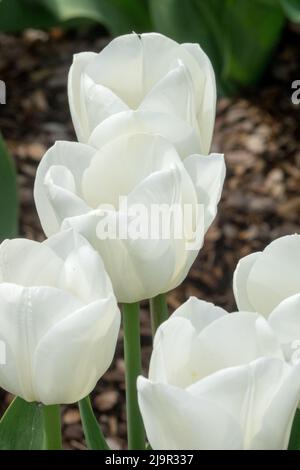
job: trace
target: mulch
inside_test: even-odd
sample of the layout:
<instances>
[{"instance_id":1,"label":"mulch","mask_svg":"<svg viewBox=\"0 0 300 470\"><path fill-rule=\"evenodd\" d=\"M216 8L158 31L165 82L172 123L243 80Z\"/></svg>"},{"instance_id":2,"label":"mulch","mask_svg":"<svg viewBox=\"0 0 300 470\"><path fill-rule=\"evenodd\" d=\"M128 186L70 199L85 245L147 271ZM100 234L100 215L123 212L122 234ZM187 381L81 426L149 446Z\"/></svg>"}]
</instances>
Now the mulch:
<instances>
[{"instance_id":1,"label":"mulch","mask_svg":"<svg viewBox=\"0 0 300 470\"><path fill-rule=\"evenodd\" d=\"M270 57L270 66L262 82L254 90L249 90L240 97L219 99L213 150L225 154L227 166L227 176L217 218L207 234L205 244L184 283L168 295L168 303L171 312L192 295L213 302L232 311L236 308L232 292L232 275L238 260L251 252L263 249L270 241L282 235L300 232L300 106L291 104L292 82L300 77L299 29L294 26L289 26L274 57ZM20 235L37 240L43 240L44 236L34 206L32 190L37 165L45 151L57 140L75 140L67 102L66 87L67 73L74 53L86 50L100 51L109 40L100 28L89 31L70 32L54 29L49 32L29 30L19 35L0 34L0 78L7 83L7 104L1 107L0 128L17 165L20 202ZM121 332L114 364L100 381L92 395L94 409L110 445L115 449L126 448L126 438L124 376L124 367ZM63 422L64 444L66 449L86 449L80 422L80 416L76 406L63 407ZM141 315L142 355L145 374L151 351L151 334L148 307L147 303L143 303ZM12 399L11 395L2 391L0 397L1 414Z\"/></svg>"}]
</instances>

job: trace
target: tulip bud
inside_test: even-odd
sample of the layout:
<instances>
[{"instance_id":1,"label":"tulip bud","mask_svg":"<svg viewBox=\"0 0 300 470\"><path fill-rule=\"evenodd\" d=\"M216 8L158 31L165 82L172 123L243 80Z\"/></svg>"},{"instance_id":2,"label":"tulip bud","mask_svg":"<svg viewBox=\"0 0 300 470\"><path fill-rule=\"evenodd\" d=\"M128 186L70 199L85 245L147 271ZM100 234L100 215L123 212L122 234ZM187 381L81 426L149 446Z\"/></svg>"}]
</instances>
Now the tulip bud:
<instances>
[{"instance_id":1,"label":"tulip bud","mask_svg":"<svg viewBox=\"0 0 300 470\"><path fill-rule=\"evenodd\" d=\"M23 239L5 240L0 246L0 340L6 345L6 361L0 368L0 386L9 392L26 400L40 402L46 405L76 402L90 393L98 380L105 372L112 361L119 329L120 315L110 282L100 258L84 238L69 229L41 243Z\"/></svg>"}]
</instances>

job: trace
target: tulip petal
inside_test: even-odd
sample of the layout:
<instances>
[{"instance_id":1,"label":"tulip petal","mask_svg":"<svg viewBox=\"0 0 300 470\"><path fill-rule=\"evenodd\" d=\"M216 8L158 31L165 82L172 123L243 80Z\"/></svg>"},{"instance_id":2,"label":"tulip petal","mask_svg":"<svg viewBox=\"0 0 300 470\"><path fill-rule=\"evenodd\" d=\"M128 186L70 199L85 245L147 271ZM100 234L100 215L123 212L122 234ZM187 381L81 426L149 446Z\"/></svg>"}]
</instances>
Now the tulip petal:
<instances>
[{"instance_id":1,"label":"tulip petal","mask_svg":"<svg viewBox=\"0 0 300 470\"><path fill-rule=\"evenodd\" d=\"M192 295L189 299L178 308L176 309L171 318L182 317L189 320L192 324L198 334L207 326L214 321L217 320L223 316L228 314L225 310L212 304L212 303L201 300L193 296Z\"/></svg>"},{"instance_id":2,"label":"tulip petal","mask_svg":"<svg viewBox=\"0 0 300 470\"><path fill-rule=\"evenodd\" d=\"M278 337L284 349L287 360L291 360L293 364L299 361L300 333L300 294L297 294L284 300L273 310L268 319L270 325Z\"/></svg>"},{"instance_id":3,"label":"tulip petal","mask_svg":"<svg viewBox=\"0 0 300 470\"><path fill-rule=\"evenodd\" d=\"M127 196L141 180L155 171L172 168L177 164L181 164L180 159L174 147L159 135L136 134L128 136L122 136L108 143L97 152L90 165L84 173L82 183L82 189L85 199L90 206L96 208L102 204L109 204L116 208L119 208L120 196ZM101 177L101 185L98 184Z\"/></svg>"},{"instance_id":4,"label":"tulip petal","mask_svg":"<svg viewBox=\"0 0 300 470\"><path fill-rule=\"evenodd\" d=\"M195 345L197 341L197 334L191 323L185 319L180 317L172 318L160 325L155 335L154 341L154 345L149 368L149 379L154 382L160 382L165 383L183 388L191 384L200 378L198 365L199 357L193 357L195 350Z\"/></svg>"},{"instance_id":5,"label":"tulip petal","mask_svg":"<svg viewBox=\"0 0 300 470\"><path fill-rule=\"evenodd\" d=\"M248 295L251 303L257 311L265 315L270 314L275 307L284 299L294 294L299 293L300 279L300 235L296 234L279 238L268 245L256 260L248 276L247 287Z\"/></svg>"},{"instance_id":6,"label":"tulip petal","mask_svg":"<svg viewBox=\"0 0 300 470\"><path fill-rule=\"evenodd\" d=\"M68 97L71 115L76 134L79 141L84 142L88 141L89 131L89 125L87 117L87 112L84 103L82 78L85 68L89 62L95 58L97 54L93 52L82 52L73 56L73 62L70 68L68 78Z\"/></svg>"},{"instance_id":7,"label":"tulip petal","mask_svg":"<svg viewBox=\"0 0 300 470\"><path fill-rule=\"evenodd\" d=\"M131 108L136 108L142 98L143 90L142 70L143 62L142 42L137 34L129 34L115 38L89 63L85 69L86 74L96 83L110 89L125 103Z\"/></svg>"},{"instance_id":8,"label":"tulip petal","mask_svg":"<svg viewBox=\"0 0 300 470\"><path fill-rule=\"evenodd\" d=\"M183 63L179 62L176 67L168 72L149 92L144 98L138 110L147 111L155 111L172 115L185 121L191 126L197 129L196 118L196 114L192 82L187 68Z\"/></svg>"},{"instance_id":9,"label":"tulip petal","mask_svg":"<svg viewBox=\"0 0 300 470\"><path fill-rule=\"evenodd\" d=\"M6 363L0 367L0 386L12 393L20 396L28 401L38 401L39 396L36 392L35 383L32 377L32 358L36 345L40 339L54 324L80 308L82 304L77 298L57 289L49 287L22 287L15 284L2 283L0 287L0 339L4 342L6 350Z\"/></svg>"},{"instance_id":10,"label":"tulip petal","mask_svg":"<svg viewBox=\"0 0 300 470\"><path fill-rule=\"evenodd\" d=\"M196 91L198 107L197 117L198 117L199 130L203 147L203 152L205 155L209 154L215 121L216 107L216 85L214 71L208 57L200 47L198 44L182 44L182 47L186 49L194 58L205 77L204 84L200 81L194 81ZM193 73L192 76L196 76Z\"/></svg>"},{"instance_id":11,"label":"tulip petal","mask_svg":"<svg viewBox=\"0 0 300 470\"><path fill-rule=\"evenodd\" d=\"M245 364L262 356L283 358L282 352L277 338L264 318L252 313L240 312L232 314L225 315L218 320L213 322L209 325L199 334L197 351L199 364L200 374L206 376L218 370L229 367Z\"/></svg>"},{"instance_id":12,"label":"tulip petal","mask_svg":"<svg viewBox=\"0 0 300 470\"><path fill-rule=\"evenodd\" d=\"M40 163L37 170L34 188L34 197L37 210L44 231L48 237L60 230L60 223L49 199L49 193L45 184L45 177L51 167L56 165L66 167L73 175L76 194L81 198L81 181L82 175L86 167L88 167L95 152L95 149L87 145L73 142L56 142L56 144L47 151ZM63 198L63 194L55 186L59 196ZM70 178L68 175L67 180L69 186L70 184Z\"/></svg>"},{"instance_id":13,"label":"tulip petal","mask_svg":"<svg viewBox=\"0 0 300 470\"><path fill-rule=\"evenodd\" d=\"M290 433L291 417L295 412L300 390L300 384L299 369L297 375L284 361L272 358L261 358L244 366L228 368L215 373L190 386L187 390L190 394L198 398L207 398L219 404L233 417L239 420L243 433L244 438L243 449L258 449L273 450L286 448L287 444L286 436Z\"/></svg>"},{"instance_id":14,"label":"tulip petal","mask_svg":"<svg viewBox=\"0 0 300 470\"><path fill-rule=\"evenodd\" d=\"M78 401L90 393L98 380L105 372L113 359L120 323L120 314L115 300L112 296L110 299L97 301L84 307L53 326L41 340L35 351L33 369L33 373L37 394L43 404L72 403Z\"/></svg>"},{"instance_id":15,"label":"tulip petal","mask_svg":"<svg viewBox=\"0 0 300 470\"><path fill-rule=\"evenodd\" d=\"M241 430L237 422L224 410L220 404L213 401L208 397L198 399L186 391L170 385L151 382L140 376L137 381L139 404L150 445L153 449L164 450L164 449L173 450L187 449L196 450L205 450L242 449L242 437Z\"/></svg>"},{"instance_id":16,"label":"tulip petal","mask_svg":"<svg viewBox=\"0 0 300 470\"><path fill-rule=\"evenodd\" d=\"M82 79L83 80L82 89L84 102L83 106L86 111L87 120L88 124L86 136L86 140L87 142L91 134L100 123L116 113L125 112L129 110L129 107L110 89L100 84L94 83L92 79L85 74Z\"/></svg>"},{"instance_id":17,"label":"tulip petal","mask_svg":"<svg viewBox=\"0 0 300 470\"><path fill-rule=\"evenodd\" d=\"M247 285L249 274L254 264L262 252L256 252L246 256L239 261L235 270L233 278L233 289L236 302L239 310L244 311L255 311L255 307L251 303L248 294Z\"/></svg>"},{"instance_id":18,"label":"tulip petal","mask_svg":"<svg viewBox=\"0 0 300 470\"><path fill-rule=\"evenodd\" d=\"M96 127L90 137L88 144L98 149L118 136L125 135L129 135L138 133L159 134L173 144L181 158L183 159L190 155L199 151L200 145L199 137L194 129L185 122L173 115L160 113L153 111L143 111L139 110L135 111L131 111L120 112L115 114L108 118Z\"/></svg>"},{"instance_id":19,"label":"tulip petal","mask_svg":"<svg viewBox=\"0 0 300 470\"><path fill-rule=\"evenodd\" d=\"M24 286L41 285L48 285L56 286L58 277L62 269L63 264L60 258L47 246L31 240L21 239L15 239L11 240L5 240L0 246L0 282L16 283Z\"/></svg>"},{"instance_id":20,"label":"tulip petal","mask_svg":"<svg viewBox=\"0 0 300 470\"><path fill-rule=\"evenodd\" d=\"M220 199L225 176L225 164L223 155L217 154L212 154L208 156L193 155L184 160L184 165L187 171L195 185L199 204L204 204L204 215L205 231L207 230L215 218L217 210L217 205Z\"/></svg>"},{"instance_id":21,"label":"tulip petal","mask_svg":"<svg viewBox=\"0 0 300 470\"><path fill-rule=\"evenodd\" d=\"M64 263L60 273L59 282L59 287L72 293L86 303L92 302L99 298L106 298L112 293L112 286L109 278L106 272L102 259L96 251L87 241L86 239L71 229L60 232L43 243L49 246L63 259Z\"/></svg>"}]
</instances>

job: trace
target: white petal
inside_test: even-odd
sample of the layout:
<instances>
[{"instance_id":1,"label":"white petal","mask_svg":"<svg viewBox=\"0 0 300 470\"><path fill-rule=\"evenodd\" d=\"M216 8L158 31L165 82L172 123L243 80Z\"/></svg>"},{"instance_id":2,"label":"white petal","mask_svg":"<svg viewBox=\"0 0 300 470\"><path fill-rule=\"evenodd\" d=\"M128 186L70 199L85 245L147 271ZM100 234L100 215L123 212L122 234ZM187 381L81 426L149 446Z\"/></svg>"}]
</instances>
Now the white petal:
<instances>
[{"instance_id":1,"label":"white petal","mask_svg":"<svg viewBox=\"0 0 300 470\"><path fill-rule=\"evenodd\" d=\"M34 197L37 210L44 231L48 237L60 230L60 223L49 199L49 195L45 181L45 177L51 167L56 165L66 167L73 175L76 194L81 198L81 180L83 171L88 167L95 152L95 149L87 145L73 142L56 142L56 144L47 151L40 163L37 170L34 188ZM68 176L68 181L71 179Z\"/></svg>"},{"instance_id":2,"label":"white petal","mask_svg":"<svg viewBox=\"0 0 300 470\"><path fill-rule=\"evenodd\" d=\"M270 325L277 335L284 349L287 359L292 361L292 363L299 362L300 332L300 294L297 294L284 300L273 310L268 319Z\"/></svg>"},{"instance_id":3,"label":"white petal","mask_svg":"<svg viewBox=\"0 0 300 470\"><path fill-rule=\"evenodd\" d=\"M18 284L25 286L44 285L53 286L57 286L57 279L61 271L63 264L60 258L48 247L43 244L34 241L23 239L15 239L11 240L5 240L0 246L0 282L6 282Z\"/></svg>"},{"instance_id":4,"label":"white petal","mask_svg":"<svg viewBox=\"0 0 300 470\"><path fill-rule=\"evenodd\" d=\"M52 248L62 258L64 262L58 281L60 288L69 291L79 298L85 303L91 302L99 298L105 298L110 296L112 292L112 286L109 278L106 272L101 258L95 249L88 243L86 239L71 229L60 232L50 238L43 243Z\"/></svg>"},{"instance_id":5,"label":"white petal","mask_svg":"<svg viewBox=\"0 0 300 470\"><path fill-rule=\"evenodd\" d=\"M285 298L300 292L300 235L292 235L279 238L268 245L255 262L249 274L247 285L248 295L251 303L259 313L267 315Z\"/></svg>"},{"instance_id":6,"label":"white petal","mask_svg":"<svg viewBox=\"0 0 300 470\"><path fill-rule=\"evenodd\" d=\"M242 437L239 425L222 407L219 403L211 401L209 397L198 399L184 390L165 384L155 384L144 378L139 377L137 382L139 403L149 441L152 448L156 450L161 450L165 449L174 450L190 449L209 450L242 449Z\"/></svg>"},{"instance_id":7,"label":"white petal","mask_svg":"<svg viewBox=\"0 0 300 470\"><path fill-rule=\"evenodd\" d=\"M219 404L235 419L239 422L243 433L244 449L253 449L278 450L286 448L291 422L291 417L295 412L300 389L299 369L297 378L295 373L284 361L270 358L262 358L244 366L229 368L217 372L189 387L188 392L199 399L208 397L213 401Z\"/></svg>"},{"instance_id":8,"label":"white petal","mask_svg":"<svg viewBox=\"0 0 300 470\"><path fill-rule=\"evenodd\" d=\"M0 338L6 345L6 364L0 367L0 386L12 393L20 396L28 401L40 401L37 393L32 375L32 360L36 345L51 326L61 319L66 317L82 306L81 302L71 295L51 287L34 287L26 288L12 284L0 284Z\"/></svg>"},{"instance_id":9,"label":"white petal","mask_svg":"<svg viewBox=\"0 0 300 470\"><path fill-rule=\"evenodd\" d=\"M45 190L49 203L54 211L57 222L60 226L64 219L69 216L77 215L86 213L90 208L85 203L82 198L78 197L76 193L75 182L72 173L64 166L55 165L50 167L45 176L44 183Z\"/></svg>"},{"instance_id":10,"label":"white petal","mask_svg":"<svg viewBox=\"0 0 300 470\"><path fill-rule=\"evenodd\" d=\"M96 208L101 204L110 204L117 208L119 205L119 197L128 195L141 180L156 171L174 167L176 163L181 164L179 157L173 146L164 139L158 135L138 134L127 136L122 136L108 143L98 151L92 160L90 165L83 175L82 188L85 199L92 207Z\"/></svg>"},{"instance_id":11,"label":"white petal","mask_svg":"<svg viewBox=\"0 0 300 470\"><path fill-rule=\"evenodd\" d=\"M86 109L87 129L86 140L88 141L92 132L103 121L116 113L127 111L129 108L112 90L100 84L96 83L88 76L84 75L82 79L82 89L84 104L84 109Z\"/></svg>"},{"instance_id":12,"label":"white petal","mask_svg":"<svg viewBox=\"0 0 300 470\"><path fill-rule=\"evenodd\" d=\"M254 264L262 252L256 252L242 258L238 263L234 273L233 280L233 288L235 299L237 305L239 310L244 311L255 311L255 307L251 303L248 294L247 285L250 272Z\"/></svg>"},{"instance_id":13,"label":"white petal","mask_svg":"<svg viewBox=\"0 0 300 470\"><path fill-rule=\"evenodd\" d=\"M227 314L225 310L209 302L204 301L192 296L184 303L173 313L171 318L176 317L182 317L187 319L191 322L197 333L199 333L207 326L214 321L218 319Z\"/></svg>"},{"instance_id":14,"label":"white petal","mask_svg":"<svg viewBox=\"0 0 300 470\"><path fill-rule=\"evenodd\" d=\"M172 318L160 325L155 335L154 341L154 345L149 368L149 380L156 382L161 382L184 388L199 379L198 366L199 358L194 356L195 350L195 345L198 339L196 331L191 323L186 319L180 317Z\"/></svg>"},{"instance_id":15,"label":"white petal","mask_svg":"<svg viewBox=\"0 0 300 470\"><path fill-rule=\"evenodd\" d=\"M190 155L199 151L200 147L200 141L195 130L185 122L173 115L160 113L153 111L131 111L120 112L113 115L97 126L91 135L89 140L89 144L99 149L108 142L121 135L129 135L138 133L159 134L174 145L178 153L183 159Z\"/></svg>"},{"instance_id":16,"label":"white petal","mask_svg":"<svg viewBox=\"0 0 300 470\"><path fill-rule=\"evenodd\" d=\"M201 375L205 376L223 368L245 364L262 356L283 358L282 352L277 338L264 318L252 313L247 313L243 312L226 315L208 325L198 336L198 347L197 351L200 371Z\"/></svg>"},{"instance_id":17,"label":"white petal","mask_svg":"<svg viewBox=\"0 0 300 470\"><path fill-rule=\"evenodd\" d=\"M133 108L137 107L142 97L143 91L142 85L143 67L142 42L137 34L128 34L116 38L109 43L88 65L85 70L88 76L96 83L98 83L110 89L126 103L129 107Z\"/></svg>"},{"instance_id":18,"label":"white petal","mask_svg":"<svg viewBox=\"0 0 300 470\"><path fill-rule=\"evenodd\" d=\"M73 56L73 62L70 68L68 78L68 96L71 115L78 140L85 143L88 139L89 133L89 125L87 120L86 109L84 103L84 99L82 85L82 79L85 68L89 62L95 58L97 54L93 52L82 52Z\"/></svg>"},{"instance_id":19,"label":"white petal","mask_svg":"<svg viewBox=\"0 0 300 470\"><path fill-rule=\"evenodd\" d=\"M215 218L217 210L217 205L221 196L225 175L225 164L223 155L217 154L212 154L208 156L193 155L184 160L184 164L186 169L193 181L196 188L198 199L198 203L204 205L205 231L207 230Z\"/></svg>"},{"instance_id":20,"label":"white petal","mask_svg":"<svg viewBox=\"0 0 300 470\"><path fill-rule=\"evenodd\" d=\"M286 450L288 446L291 429L295 413L299 402L300 386L300 365L289 368L286 364L282 364L281 372L278 373L279 377L274 374L273 385L273 390L276 390L269 407L263 415L260 430L252 441L251 449L258 450L262 449L279 450ZM268 387L272 386L269 380ZM261 375L265 377L264 370Z\"/></svg>"},{"instance_id":21,"label":"white petal","mask_svg":"<svg viewBox=\"0 0 300 470\"><path fill-rule=\"evenodd\" d=\"M186 49L193 57L196 60L199 67L204 75L204 85L198 79L195 84L198 101L198 110L197 114L200 134L203 145L203 154L209 154L215 121L216 107L216 85L214 72L210 61L208 57L200 47L198 44L182 44L182 47Z\"/></svg>"},{"instance_id":22,"label":"white petal","mask_svg":"<svg viewBox=\"0 0 300 470\"><path fill-rule=\"evenodd\" d=\"M109 299L97 301L79 310L53 326L39 343L36 349L34 358L33 371L36 392L43 404L72 403L78 401L91 392L99 378L104 374L113 359L120 323L120 314L115 300L113 296Z\"/></svg>"},{"instance_id":23,"label":"white petal","mask_svg":"<svg viewBox=\"0 0 300 470\"><path fill-rule=\"evenodd\" d=\"M176 67L168 72L149 92L145 97L139 107L140 110L145 111L155 111L172 115L185 121L191 126L196 128L196 114L193 87L188 70L184 64L179 62Z\"/></svg>"}]
</instances>

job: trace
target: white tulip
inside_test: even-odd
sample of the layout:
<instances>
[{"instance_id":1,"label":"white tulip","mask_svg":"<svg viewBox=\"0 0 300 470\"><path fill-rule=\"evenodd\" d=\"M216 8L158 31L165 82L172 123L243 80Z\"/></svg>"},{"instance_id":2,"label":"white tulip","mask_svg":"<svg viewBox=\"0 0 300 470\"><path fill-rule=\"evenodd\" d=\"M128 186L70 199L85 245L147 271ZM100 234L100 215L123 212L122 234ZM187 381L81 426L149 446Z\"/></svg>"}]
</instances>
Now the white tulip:
<instances>
[{"instance_id":1,"label":"white tulip","mask_svg":"<svg viewBox=\"0 0 300 470\"><path fill-rule=\"evenodd\" d=\"M293 418L297 405L300 390L300 367L292 367L285 362L278 340L265 319L254 313L240 313L228 314L223 310L208 303L192 298L176 311L156 332L148 379L139 376L138 383L139 403L150 445L155 449L221 449L283 449L287 448Z\"/></svg>"},{"instance_id":2,"label":"white tulip","mask_svg":"<svg viewBox=\"0 0 300 470\"><path fill-rule=\"evenodd\" d=\"M238 264L234 274L234 291L235 297L239 310L244 310L258 312L266 316L270 314L279 303L291 296L300 293L300 235L296 234L295 235L285 236L278 239L269 244L262 252L257 252L249 255L241 259Z\"/></svg>"},{"instance_id":3,"label":"white tulip","mask_svg":"<svg viewBox=\"0 0 300 470\"><path fill-rule=\"evenodd\" d=\"M83 237L70 230L61 233L41 243L23 239L7 240L0 245L0 340L5 345L6 361L0 367L0 386L11 393L29 401L41 402L47 405L76 402L89 394L109 366L113 357L120 324L120 314L109 279L99 256Z\"/></svg>"},{"instance_id":4,"label":"white tulip","mask_svg":"<svg viewBox=\"0 0 300 470\"><path fill-rule=\"evenodd\" d=\"M138 35L134 33L116 38L99 53L87 52L76 54L69 73L68 90L69 101L73 122L79 141L86 143L96 126L112 115L123 111L136 110L151 112L159 112L181 121L195 130L195 134L201 146L198 150L205 155L209 153L215 118L216 94L215 77L210 61L198 44L180 44L158 33L149 33ZM176 139L176 125L173 130Z\"/></svg>"},{"instance_id":5,"label":"white tulip","mask_svg":"<svg viewBox=\"0 0 300 470\"><path fill-rule=\"evenodd\" d=\"M86 238L100 254L111 279L118 302L132 302L151 297L174 288L182 282L202 245L204 234L215 217L225 175L224 156L217 154L205 156L195 154L185 158L179 155L174 145L161 136L154 133L141 132L145 123L142 115L138 113L133 116L110 118L97 133L93 146L80 143L58 142L46 153L37 170L34 193L38 213L45 233L49 236L65 228L72 227ZM168 207L166 221L170 234L166 238L162 233L152 236L149 229L146 234L137 235L128 231L124 237L118 232L105 234L105 227L101 226L104 216L111 226L126 227L130 226L135 208L142 205L146 212L146 221L141 223L142 229L157 228L151 222L153 207ZM187 205L193 214L192 221L187 217L180 223L172 209L176 206L183 209ZM176 237L173 227L180 227L183 237ZM127 210L120 206L120 197L126 198ZM132 133L130 122L140 129L141 133ZM197 215L198 205L202 206L204 219ZM127 131L119 133L125 121ZM193 242L192 249L186 249L189 242Z\"/></svg>"},{"instance_id":6,"label":"white tulip","mask_svg":"<svg viewBox=\"0 0 300 470\"><path fill-rule=\"evenodd\" d=\"M296 234L282 237L272 242L261 252L257 252L242 258L239 262L234 274L234 291L237 304L240 310L258 311L268 317L269 323L278 336L287 359L294 364L300 362L300 235Z\"/></svg>"}]
</instances>

